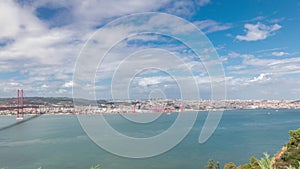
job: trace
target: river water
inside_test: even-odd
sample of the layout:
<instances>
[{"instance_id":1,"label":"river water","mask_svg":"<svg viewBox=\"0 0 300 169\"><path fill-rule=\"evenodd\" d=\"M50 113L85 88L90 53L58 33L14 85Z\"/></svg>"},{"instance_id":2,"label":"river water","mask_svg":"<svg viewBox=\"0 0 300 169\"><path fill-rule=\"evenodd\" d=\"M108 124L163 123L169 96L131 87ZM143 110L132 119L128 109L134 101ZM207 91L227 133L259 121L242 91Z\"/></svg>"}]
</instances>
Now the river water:
<instances>
[{"instance_id":1,"label":"river water","mask_svg":"<svg viewBox=\"0 0 300 169\"><path fill-rule=\"evenodd\" d=\"M208 112L200 112L194 126L191 131L183 141L171 150L155 157L140 159L135 159L120 157L112 154L102 149L93 142L85 133L81 127L76 115L44 115L21 124L0 131L0 168L3 167L10 169L36 169L41 166L44 169L88 169L93 165L99 164L102 169L203 169L209 159L220 161L222 165L231 161L237 164L247 163L251 156L261 157L265 151L272 155L278 151L289 139L288 130L300 128L300 110L266 110L239 110L225 111L217 129L210 139L206 142L202 144L198 144L198 137ZM134 123L130 123L118 115L106 115L107 121L111 123L114 128L125 134L134 136L135 135L151 133L155 135L169 127L177 117L176 113L170 115L164 114L156 120L142 129L138 129ZM15 117L3 116L0 119L0 128L4 127L16 122Z\"/></svg>"}]
</instances>

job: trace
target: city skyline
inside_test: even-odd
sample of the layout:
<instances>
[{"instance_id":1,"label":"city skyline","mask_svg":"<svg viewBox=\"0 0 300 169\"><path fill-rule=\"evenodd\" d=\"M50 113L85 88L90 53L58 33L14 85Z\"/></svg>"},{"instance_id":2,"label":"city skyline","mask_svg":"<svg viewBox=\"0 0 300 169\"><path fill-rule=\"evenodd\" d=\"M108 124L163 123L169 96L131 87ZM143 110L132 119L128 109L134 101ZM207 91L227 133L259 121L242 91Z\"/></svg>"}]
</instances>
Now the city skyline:
<instances>
[{"instance_id":1,"label":"city skyline","mask_svg":"<svg viewBox=\"0 0 300 169\"><path fill-rule=\"evenodd\" d=\"M224 1L210 0L188 1L132 1L128 2L120 1L103 2L99 1L56 1L40 0L34 1L28 0L8 1L0 1L0 63L1 69L0 78L1 84L0 97L14 97L18 88L24 89L26 97L35 96L47 97L56 96L72 97L73 75L75 63L80 50L92 34L98 29L117 18L138 12L162 12L178 16L192 23L204 32L218 52L223 65L225 75L227 95L227 99L268 99L272 100L291 99L298 100L300 92L300 61L298 43L300 38L299 11L300 3L295 0L288 3L281 1L247 1L231 3ZM116 52L129 52L148 47L161 47L180 55L189 55L191 52L181 46L175 41L167 37L152 35L145 35L135 38L129 38L116 48ZM159 88L163 86L167 95L173 92L173 88L167 88L173 85L172 79L156 72L154 76L139 76L133 80L133 88ZM210 99L210 78L201 65L192 60L186 62L187 66L198 68L202 71L197 71L197 83L200 89L200 97L204 99ZM106 74L112 71L115 64L108 65L100 70L96 82L96 91L101 94L97 98L110 99ZM174 93L171 97L178 99L179 95ZM136 95L133 99L141 97L148 98L143 95ZM109 34L114 35L113 29ZM157 95L161 94L159 90Z\"/></svg>"}]
</instances>

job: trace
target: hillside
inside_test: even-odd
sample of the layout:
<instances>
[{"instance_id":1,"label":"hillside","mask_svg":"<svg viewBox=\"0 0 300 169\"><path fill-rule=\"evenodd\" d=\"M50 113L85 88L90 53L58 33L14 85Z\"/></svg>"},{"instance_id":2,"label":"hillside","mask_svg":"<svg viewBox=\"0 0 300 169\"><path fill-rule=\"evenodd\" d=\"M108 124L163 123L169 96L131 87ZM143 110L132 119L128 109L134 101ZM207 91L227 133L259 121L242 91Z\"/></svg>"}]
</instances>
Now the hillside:
<instances>
[{"instance_id":1,"label":"hillside","mask_svg":"<svg viewBox=\"0 0 300 169\"><path fill-rule=\"evenodd\" d=\"M266 153L265 153L263 158L258 159L254 157L251 158L249 163L238 166L237 166L232 162L225 164L224 169L300 169L300 128L298 129L289 131L290 139L288 143L284 145L278 153L273 156L275 157L271 157ZM207 169L217 169L217 167L207 167Z\"/></svg>"},{"instance_id":2,"label":"hillside","mask_svg":"<svg viewBox=\"0 0 300 169\"><path fill-rule=\"evenodd\" d=\"M24 104L44 105L58 105L69 106L73 106L73 98L63 97L25 97L24 100ZM7 105L16 104L16 98L0 98L0 105ZM76 99L77 103L76 101L77 104L88 105L92 102L91 101L86 99ZM107 101L103 100L97 100L98 105L99 104L108 102Z\"/></svg>"},{"instance_id":3,"label":"hillside","mask_svg":"<svg viewBox=\"0 0 300 169\"><path fill-rule=\"evenodd\" d=\"M55 104L72 105L73 105L73 100L72 98L62 97L25 97L24 100L24 104L29 104L42 105ZM16 104L16 98L0 98L0 104L4 105L15 104Z\"/></svg>"},{"instance_id":4,"label":"hillside","mask_svg":"<svg viewBox=\"0 0 300 169\"><path fill-rule=\"evenodd\" d=\"M298 167L299 167L300 155L300 128L296 130L292 130L289 132L290 138L289 142L284 146L283 147L278 153L274 155L274 163L277 169L284 169L291 165L291 166Z\"/></svg>"}]
</instances>

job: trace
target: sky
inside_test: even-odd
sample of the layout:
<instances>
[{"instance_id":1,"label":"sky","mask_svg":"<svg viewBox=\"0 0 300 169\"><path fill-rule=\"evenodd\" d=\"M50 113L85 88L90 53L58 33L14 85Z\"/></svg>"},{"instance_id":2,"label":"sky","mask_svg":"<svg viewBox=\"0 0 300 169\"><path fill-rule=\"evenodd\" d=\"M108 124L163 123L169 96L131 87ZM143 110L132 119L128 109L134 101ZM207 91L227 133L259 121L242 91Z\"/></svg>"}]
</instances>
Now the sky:
<instances>
[{"instance_id":1,"label":"sky","mask_svg":"<svg viewBox=\"0 0 300 169\"><path fill-rule=\"evenodd\" d=\"M300 95L300 50L299 46L300 38L300 2L296 0L283 1L279 0L248 0L238 1L216 0L154 0L150 1L136 0L125 1L119 0L104 1L90 0L0 0L0 97L15 97L17 89L22 88L26 97L37 96L44 97L61 96L72 97L72 86L79 85L74 82L74 73L78 67L78 57L82 56L92 40L97 36L97 43L101 45L98 52L113 40L122 38L127 32L123 30L134 30L148 24L137 21L130 21L131 27L124 25L105 26L121 17L125 17L136 13L157 12L176 16L196 26L207 39L217 52L219 61L222 65L226 87L226 99L287 99L298 100ZM141 99L156 97L175 99L180 98L182 90L186 90L192 88L188 80L193 76L201 99L210 99L212 95L211 74L203 57L197 57L195 53L179 40L173 37L151 33L127 37L115 44L101 63L94 63L97 67L94 77L94 86L86 86L81 87L94 89L98 99L111 99L115 93L120 98ZM159 23L170 26L168 31L190 31L183 25L178 25L163 17L154 19L154 23ZM105 34L98 36L97 30L105 30ZM150 65L158 63L161 69L157 69ZM139 72L135 74L129 70L137 70L139 67ZM194 37L186 36L187 41ZM124 96L117 94L125 91ZM186 73L191 70L192 76ZM149 54L146 49L152 49ZM191 94L197 90L190 90Z\"/></svg>"}]
</instances>

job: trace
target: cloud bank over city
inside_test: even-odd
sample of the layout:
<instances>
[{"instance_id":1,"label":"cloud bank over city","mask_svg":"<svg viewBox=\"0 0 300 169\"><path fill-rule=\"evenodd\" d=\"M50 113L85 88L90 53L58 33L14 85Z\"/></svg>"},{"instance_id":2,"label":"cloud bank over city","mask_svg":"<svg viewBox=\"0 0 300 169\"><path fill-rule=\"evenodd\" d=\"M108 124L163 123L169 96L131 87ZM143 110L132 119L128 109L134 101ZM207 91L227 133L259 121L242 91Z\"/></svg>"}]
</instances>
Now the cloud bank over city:
<instances>
[{"instance_id":1,"label":"cloud bank over city","mask_svg":"<svg viewBox=\"0 0 300 169\"><path fill-rule=\"evenodd\" d=\"M296 0L286 3L279 1L269 2L253 1L238 2L231 4L226 1L202 0L173 1L169 0L139 1L141 0L125 1L118 0L112 1L95 1L91 0L83 1L77 0L73 1L43 0L2 0L0 4L0 97L15 97L17 88L23 88L26 96L40 96L44 97L55 96L72 97L73 75L77 57L84 45L95 31L117 18L135 13L148 12L161 12L178 16L192 23L205 33L218 52L224 68L227 87L227 99L299 99L300 73L299 33L300 27L299 23L300 13L298 12L299 4ZM118 58L123 54L149 48L161 48L169 51L185 59L185 65L195 71L200 91L200 98L209 99L211 94L211 83L208 73L200 60L188 60L186 56L192 56L193 52L186 47L170 37L149 34L147 35L139 35L123 40L113 50L111 60L106 60L106 65L97 70L95 88L98 98L109 99L109 77L117 65ZM150 77L140 76L133 80L131 85L133 89L158 88L162 87L170 92L176 86L174 81L168 77L154 71L146 73L154 75ZM102 39L104 44L121 35L123 29L112 29L107 32L107 38ZM174 23L174 31L188 31ZM157 57L150 58L143 60L150 63ZM170 61L162 57L161 61L166 63ZM181 74L179 78L190 78ZM257 3L258 8L250 3ZM134 98L139 98L138 91ZM168 21L161 20L161 24Z\"/></svg>"}]
</instances>

